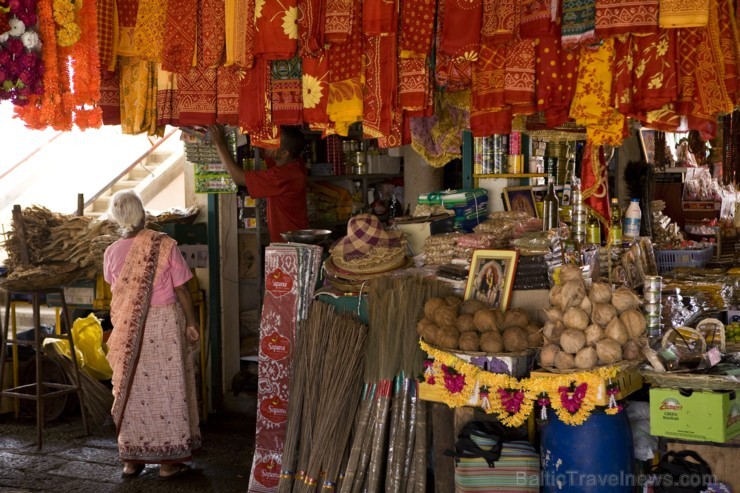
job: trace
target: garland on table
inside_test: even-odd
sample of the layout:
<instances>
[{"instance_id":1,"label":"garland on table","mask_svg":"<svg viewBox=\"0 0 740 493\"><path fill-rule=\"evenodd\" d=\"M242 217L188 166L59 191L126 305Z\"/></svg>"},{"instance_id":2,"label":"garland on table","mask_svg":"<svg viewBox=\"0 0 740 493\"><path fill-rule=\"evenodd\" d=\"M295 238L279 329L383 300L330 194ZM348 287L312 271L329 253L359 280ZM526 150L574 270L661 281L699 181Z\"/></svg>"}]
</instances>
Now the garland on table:
<instances>
[{"instance_id":1,"label":"garland on table","mask_svg":"<svg viewBox=\"0 0 740 493\"><path fill-rule=\"evenodd\" d=\"M620 388L611 382L618 372L618 367L608 367L568 374L554 374L550 377L518 379L509 375L488 372L450 353L434 348L420 340L421 349L429 355L429 359L425 360L425 372L421 379L429 385L440 388L443 402L452 408L476 403L488 413L496 415L501 423L510 427L520 427L533 411L536 401L542 408L541 418L546 419L546 406L550 406L556 413L561 421L569 425L581 425L596 407L597 392L603 381L608 379L607 392L610 401L605 413L614 415L622 409L615 401Z\"/></svg>"},{"instance_id":2,"label":"garland on table","mask_svg":"<svg viewBox=\"0 0 740 493\"><path fill-rule=\"evenodd\" d=\"M44 65L37 51L40 45L38 34L31 28L37 21L35 0L16 0L8 2L0 0L0 100L9 100L16 105L26 105L29 101L29 96L43 93L42 75L44 71Z\"/></svg>"}]
</instances>

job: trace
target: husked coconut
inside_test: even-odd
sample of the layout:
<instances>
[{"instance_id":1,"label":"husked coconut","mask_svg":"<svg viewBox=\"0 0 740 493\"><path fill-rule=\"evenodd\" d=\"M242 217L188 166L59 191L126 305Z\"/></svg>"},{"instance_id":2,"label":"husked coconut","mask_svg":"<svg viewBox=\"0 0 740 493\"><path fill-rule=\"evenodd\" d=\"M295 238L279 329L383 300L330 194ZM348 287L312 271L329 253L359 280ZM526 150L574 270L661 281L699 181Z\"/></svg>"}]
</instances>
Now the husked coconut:
<instances>
[{"instance_id":1,"label":"husked coconut","mask_svg":"<svg viewBox=\"0 0 740 493\"><path fill-rule=\"evenodd\" d=\"M575 367L575 362L574 355L569 354L561 351L556 354L555 361L555 366L557 369L566 370L571 369Z\"/></svg>"},{"instance_id":2,"label":"husked coconut","mask_svg":"<svg viewBox=\"0 0 740 493\"><path fill-rule=\"evenodd\" d=\"M473 320L475 328L481 333L490 331L494 331L498 332L498 326L494 315L491 310L486 308L476 311Z\"/></svg>"},{"instance_id":3,"label":"husked coconut","mask_svg":"<svg viewBox=\"0 0 740 493\"><path fill-rule=\"evenodd\" d=\"M528 334L522 327L508 327L503 333L503 340L505 352L517 352L522 351L527 348Z\"/></svg>"},{"instance_id":4,"label":"husked coconut","mask_svg":"<svg viewBox=\"0 0 740 493\"><path fill-rule=\"evenodd\" d=\"M589 322L589 317L587 313L583 310L579 308L570 308L564 315L563 322L567 328L571 329L584 330L588 326Z\"/></svg>"},{"instance_id":5,"label":"husked coconut","mask_svg":"<svg viewBox=\"0 0 740 493\"><path fill-rule=\"evenodd\" d=\"M586 341L585 333L583 331L574 329L567 329L562 335L560 339L560 345L563 351L571 354L575 354L586 345Z\"/></svg>"},{"instance_id":6,"label":"husked coconut","mask_svg":"<svg viewBox=\"0 0 740 493\"><path fill-rule=\"evenodd\" d=\"M581 269L577 266L572 264L568 264L561 267L560 274L560 280L561 284L571 281L577 281L583 283L583 278Z\"/></svg>"},{"instance_id":7,"label":"husked coconut","mask_svg":"<svg viewBox=\"0 0 740 493\"><path fill-rule=\"evenodd\" d=\"M539 356L540 360L540 365L544 367L554 367L556 355L560 352L560 348L555 344L546 344L542 349Z\"/></svg>"},{"instance_id":8,"label":"husked coconut","mask_svg":"<svg viewBox=\"0 0 740 493\"><path fill-rule=\"evenodd\" d=\"M571 307L575 307L580 305L586 295L585 287L583 283L578 281L569 281L563 284L561 294L561 304L560 308L565 312Z\"/></svg>"},{"instance_id":9,"label":"husked coconut","mask_svg":"<svg viewBox=\"0 0 740 493\"><path fill-rule=\"evenodd\" d=\"M502 353L504 349L503 339L500 332L496 331L489 331L480 334L480 346L481 350L487 353L491 354L498 353Z\"/></svg>"},{"instance_id":10,"label":"husked coconut","mask_svg":"<svg viewBox=\"0 0 740 493\"><path fill-rule=\"evenodd\" d=\"M596 342L604 337L604 330L596 324L592 324L587 327L585 331L586 339L586 345L592 345Z\"/></svg>"},{"instance_id":11,"label":"husked coconut","mask_svg":"<svg viewBox=\"0 0 740 493\"><path fill-rule=\"evenodd\" d=\"M606 327L610 321L617 316L617 312L614 306L610 304L604 303L593 303L591 318L593 322L602 327Z\"/></svg>"},{"instance_id":12,"label":"husked coconut","mask_svg":"<svg viewBox=\"0 0 740 493\"><path fill-rule=\"evenodd\" d=\"M424 306L424 314L426 319L434 320L434 314L436 309L444 305L445 303L444 299L436 297L432 297L427 300Z\"/></svg>"},{"instance_id":13,"label":"husked coconut","mask_svg":"<svg viewBox=\"0 0 740 493\"><path fill-rule=\"evenodd\" d=\"M548 318L548 320L553 321L562 321L564 316L563 312L558 308L554 307L548 309L544 309L545 312Z\"/></svg>"},{"instance_id":14,"label":"husked coconut","mask_svg":"<svg viewBox=\"0 0 740 493\"><path fill-rule=\"evenodd\" d=\"M460 335L456 328L452 326L443 326L437 334L437 345L444 348L449 349L457 349Z\"/></svg>"},{"instance_id":15,"label":"husked coconut","mask_svg":"<svg viewBox=\"0 0 740 493\"><path fill-rule=\"evenodd\" d=\"M469 314L475 314L478 310L487 308L487 305L482 301L475 299L465 300L460 306L459 309L460 313Z\"/></svg>"},{"instance_id":16,"label":"husked coconut","mask_svg":"<svg viewBox=\"0 0 740 493\"><path fill-rule=\"evenodd\" d=\"M444 298L446 303L451 306L455 307L459 309L459 308L463 301L462 298L460 298L456 296L448 296Z\"/></svg>"},{"instance_id":17,"label":"husked coconut","mask_svg":"<svg viewBox=\"0 0 740 493\"><path fill-rule=\"evenodd\" d=\"M586 296L578 307L578 308L582 309L585 313L590 315L590 314L592 310L592 303L589 297L587 296Z\"/></svg>"},{"instance_id":18,"label":"husked coconut","mask_svg":"<svg viewBox=\"0 0 740 493\"><path fill-rule=\"evenodd\" d=\"M472 314L464 313L458 316L456 320L455 326L461 333L466 332L472 331L476 331L474 323L474 317Z\"/></svg>"},{"instance_id":19,"label":"husked coconut","mask_svg":"<svg viewBox=\"0 0 740 493\"><path fill-rule=\"evenodd\" d=\"M628 340L622 347L622 352L624 360L634 360L643 359L642 346L638 340Z\"/></svg>"},{"instance_id":20,"label":"husked coconut","mask_svg":"<svg viewBox=\"0 0 740 493\"><path fill-rule=\"evenodd\" d=\"M590 287L588 296L593 303L610 303L612 295L612 291L611 287L607 284L602 282L595 282Z\"/></svg>"},{"instance_id":21,"label":"husked coconut","mask_svg":"<svg viewBox=\"0 0 740 493\"><path fill-rule=\"evenodd\" d=\"M612 295L611 304L614 306L619 314L631 309L637 309L640 305L640 301L636 294L626 287L619 287Z\"/></svg>"},{"instance_id":22,"label":"husked coconut","mask_svg":"<svg viewBox=\"0 0 740 493\"><path fill-rule=\"evenodd\" d=\"M578 351L575 357L575 366L580 369L590 369L596 366L598 362L598 357L596 351L593 347L585 347Z\"/></svg>"},{"instance_id":23,"label":"husked coconut","mask_svg":"<svg viewBox=\"0 0 740 493\"><path fill-rule=\"evenodd\" d=\"M629 334L626 327L617 316L610 321L605 330L605 336L608 338L613 339L620 343L620 345L626 343L629 338Z\"/></svg>"},{"instance_id":24,"label":"husked coconut","mask_svg":"<svg viewBox=\"0 0 740 493\"><path fill-rule=\"evenodd\" d=\"M625 310L620 316L620 319L624 324L629 334L629 339L638 339L644 335L646 328L646 320L642 312L636 309Z\"/></svg>"},{"instance_id":25,"label":"husked coconut","mask_svg":"<svg viewBox=\"0 0 740 493\"><path fill-rule=\"evenodd\" d=\"M423 326L421 335L425 342L435 345L440 345L438 342L438 335L441 330L435 323L429 322Z\"/></svg>"},{"instance_id":26,"label":"husked coconut","mask_svg":"<svg viewBox=\"0 0 740 493\"><path fill-rule=\"evenodd\" d=\"M532 324L531 324L524 328L526 329L528 335L527 338L527 346L532 348L542 347L544 340L542 328Z\"/></svg>"},{"instance_id":27,"label":"husked coconut","mask_svg":"<svg viewBox=\"0 0 740 493\"><path fill-rule=\"evenodd\" d=\"M480 341L478 333L474 331L468 331L460 334L458 345L459 349L466 351L478 351L480 346Z\"/></svg>"},{"instance_id":28,"label":"husked coconut","mask_svg":"<svg viewBox=\"0 0 740 493\"><path fill-rule=\"evenodd\" d=\"M562 335L565 330L565 325L561 322L547 322L543 327L543 333L545 337L548 342L553 342L558 343Z\"/></svg>"},{"instance_id":29,"label":"husked coconut","mask_svg":"<svg viewBox=\"0 0 740 493\"><path fill-rule=\"evenodd\" d=\"M604 364L613 364L622 360L622 352L620 343L610 338L605 338L595 343L596 351L600 362Z\"/></svg>"},{"instance_id":30,"label":"husked coconut","mask_svg":"<svg viewBox=\"0 0 740 493\"><path fill-rule=\"evenodd\" d=\"M435 310L434 315L434 319L437 324L441 326L449 325L450 326L454 325L457 317L457 308L446 304L444 304Z\"/></svg>"},{"instance_id":31,"label":"husked coconut","mask_svg":"<svg viewBox=\"0 0 740 493\"><path fill-rule=\"evenodd\" d=\"M562 284L557 284L550 289L549 295L549 299L550 305L556 307L560 307L562 303L561 300Z\"/></svg>"}]
</instances>

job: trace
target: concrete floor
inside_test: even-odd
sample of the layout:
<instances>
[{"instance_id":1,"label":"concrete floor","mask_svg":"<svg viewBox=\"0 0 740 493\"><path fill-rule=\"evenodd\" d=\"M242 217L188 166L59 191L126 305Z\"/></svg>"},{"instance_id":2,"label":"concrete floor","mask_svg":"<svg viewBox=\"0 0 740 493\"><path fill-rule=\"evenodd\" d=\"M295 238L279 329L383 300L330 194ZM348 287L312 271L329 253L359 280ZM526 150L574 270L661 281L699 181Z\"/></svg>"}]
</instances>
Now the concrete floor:
<instances>
[{"instance_id":1,"label":"concrete floor","mask_svg":"<svg viewBox=\"0 0 740 493\"><path fill-rule=\"evenodd\" d=\"M0 493L54 492L104 493L169 492L246 492L254 447L255 420L253 416L233 413L210 416L207 424L202 427L204 447L193 455L193 472L165 482L158 478L158 466L149 466L142 475L134 479L121 479L122 466L118 458L115 435L112 428L95 428L91 424L91 435L84 436L79 414L63 417L46 424L43 437L44 443L42 450L38 452L35 443L36 432L35 421L28 419L15 420L12 413L0 416Z\"/></svg>"}]
</instances>

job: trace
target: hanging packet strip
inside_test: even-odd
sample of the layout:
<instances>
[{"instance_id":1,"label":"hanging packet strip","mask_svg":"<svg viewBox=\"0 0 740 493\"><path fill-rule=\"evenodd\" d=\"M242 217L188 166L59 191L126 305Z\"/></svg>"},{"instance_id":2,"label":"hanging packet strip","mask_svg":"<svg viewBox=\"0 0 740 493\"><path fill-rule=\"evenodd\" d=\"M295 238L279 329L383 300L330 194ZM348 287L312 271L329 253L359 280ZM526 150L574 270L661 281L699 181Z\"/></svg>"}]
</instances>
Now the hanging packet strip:
<instances>
[{"instance_id":1,"label":"hanging packet strip","mask_svg":"<svg viewBox=\"0 0 740 493\"><path fill-rule=\"evenodd\" d=\"M456 206L463 206L467 204L471 201L478 201L487 200L487 190L480 188L474 189L464 189L440 191L419 195L417 204L440 205L444 205L446 208L451 209Z\"/></svg>"}]
</instances>

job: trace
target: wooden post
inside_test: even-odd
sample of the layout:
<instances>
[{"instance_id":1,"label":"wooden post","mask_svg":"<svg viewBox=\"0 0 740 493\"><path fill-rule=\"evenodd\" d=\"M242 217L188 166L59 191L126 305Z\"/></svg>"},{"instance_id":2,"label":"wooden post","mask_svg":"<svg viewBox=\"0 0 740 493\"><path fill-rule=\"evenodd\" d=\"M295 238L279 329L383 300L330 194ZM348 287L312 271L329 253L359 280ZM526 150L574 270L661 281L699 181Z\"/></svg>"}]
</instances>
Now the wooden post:
<instances>
[{"instance_id":1,"label":"wooden post","mask_svg":"<svg viewBox=\"0 0 740 493\"><path fill-rule=\"evenodd\" d=\"M26 239L24 222L20 205L17 204L13 206L12 215L17 238L18 238L20 245L20 250L21 260L24 265L30 265L31 263Z\"/></svg>"},{"instance_id":2,"label":"wooden post","mask_svg":"<svg viewBox=\"0 0 740 493\"><path fill-rule=\"evenodd\" d=\"M78 193L77 198L77 207L76 216L84 216L84 194L80 193Z\"/></svg>"},{"instance_id":3,"label":"wooden post","mask_svg":"<svg viewBox=\"0 0 740 493\"><path fill-rule=\"evenodd\" d=\"M444 454L446 450L454 450L455 442L454 415L454 411L446 405L435 402L431 404L432 432L432 438L434 461L434 471L435 493L449 493L455 491L455 486L454 477L455 467L454 458Z\"/></svg>"}]
</instances>

